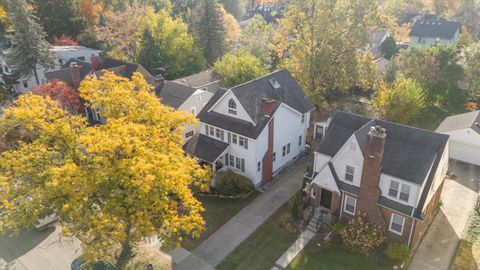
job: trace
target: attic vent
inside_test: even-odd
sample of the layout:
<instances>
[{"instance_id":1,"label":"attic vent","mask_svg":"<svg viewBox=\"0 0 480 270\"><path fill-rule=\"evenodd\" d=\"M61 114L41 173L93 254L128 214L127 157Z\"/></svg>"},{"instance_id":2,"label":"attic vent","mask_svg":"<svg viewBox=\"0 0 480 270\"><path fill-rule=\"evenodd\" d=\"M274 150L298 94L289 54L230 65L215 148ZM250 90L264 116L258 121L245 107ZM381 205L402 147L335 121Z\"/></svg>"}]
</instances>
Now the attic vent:
<instances>
[{"instance_id":1,"label":"attic vent","mask_svg":"<svg viewBox=\"0 0 480 270\"><path fill-rule=\"evenodd\" d=\"M424 24L423 20L422 22L421 20L420 24Z\"/></svg>"},{"instance_id":2,"label":"attic vent","mask_svg":"<svg viewBox=\"0 0 480 270\"><path fill-rule=\"evenodd\" d=\"M269 82L271 86L275 89L279 89L281 86L278 81L274 78L270 78L272 79L269 79Z\"/></svg>"}]
</instances>

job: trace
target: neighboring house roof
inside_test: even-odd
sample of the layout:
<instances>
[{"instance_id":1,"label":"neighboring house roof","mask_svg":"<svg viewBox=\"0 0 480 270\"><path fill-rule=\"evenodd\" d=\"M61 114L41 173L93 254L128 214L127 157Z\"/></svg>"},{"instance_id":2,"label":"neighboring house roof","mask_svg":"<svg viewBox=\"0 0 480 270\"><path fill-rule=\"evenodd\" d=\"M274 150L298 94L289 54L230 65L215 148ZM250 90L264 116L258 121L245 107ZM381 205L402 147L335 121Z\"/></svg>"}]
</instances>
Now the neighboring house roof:
<instances>
[{"instance_id":1,"label":"neighboring house roof","mask_svg":"<svg viewBox=\"0 0 480 270\"><path fill-rule=\"evenodd\" d=\"M370 34L369 39L370 43L375 45L379 45L380 46L384 39L386 35L390 34L389 33L388 29L379 29L381 30L374 31Z\"/></svg>"},{"instance_id":2,"label":"neighboring house roof","mask_svg":"<svg viewBox=\"0 0 480 270\"><path fill-rule=\"evenodd\" d=\"M480 134L480 111L473 111L475 112L470 112L447 117L439 126L436 131L439 132L445 132L458 130L470 128L479 134Z\"/></svg>"},{"instance_id":3,"label":"neighboring house roof","mask_svg":"<svg viewBox=\"0 0 480 270\"><path fill-rule=\"evenodd\" d=\"M198 116L202 122L216 126L250 138L256 139L270 120L270 118L264 115L262 99L274 99L275 103L274 113L282 103L301 113L306 113L314 109L314 105L309 99L287 70L283 69L260 78L234 87L230 89L255 124L250 122L209 110L227 91L221 88L217 91Z\"/></svg>"},{"instance_id":4,"label":"neighboring house roof","mask_svg":"<svg viewBox=\"0 0 480 270\"><path fill-rule=\"evenodd\" d=\"M367 117L340 111L336 111L333 116L328 130L322 142L317 149L318 152L333 157L353 134L356 138L363 153L370 128L378 125L386 129L387 136L382 165L382 172L392 176L400 178L421 185L428 176L431 166L440 159L446 144L448 140L448 136L408 126L377 119L372 119Z\"/></svg>"},{"instance_id":5,"label":"neighboring house roof","mask_svg":"<svg viewBox=\"0 0 480 270\"><path fill-rule=\"evenodd\" d=\"M335 111L332 117L328 131L318 148L317 152L333 157L353 134L356 138L363 153L364 152L366 143L367 135L370 128L378 125L386 129L386 139L382 164L382 173L397 177L424 187L417 207L413 215L417 218L422 219L422 210L426 200L441 158L448 141L449 136L408 126L340 111ZM412 214L413 208L395 202L386 198L381 197L378 203L382 205L410 215ZM337 181L340 190L355 194L358 194L358 187L355 187L341 181ZM338 180L338 176L334 172L333 176ZM329 164L333 172L335 171L332 165Z\"/></svg>"},{"instance_id":6,"label":"neighboring house roof","mask_svg":"<svg viewBox=\"0 0 480 270\"><path fill-rule=\"evenodd\" d=\"M228 148L229 144L215 139L202 134L197 134L187 141L183 147L184 151L189 154L203 161L213 164L225 151Z\"/></svg>"},{"instance_id":7,"label":"neighboring house roof","mask_svg":"<svg viewBox=\"0 0 480 270\"><path fill-rule=\"evenodd\" d=\"M188 86L169 81L165 81L164 85L157 91L157 96L161 99L161 103L171 107L177 109L191 96L196 92L196 89Z\"/></svg>"},{"instance_id":8,"label":"neighboring house roof","mask_svg":"<svg viewBox=\"0 0 480 270\"><path fill-rule=\"evenodd\" d=\"M44 75L47 80L51 82L56 80L66 82L64 83L73 84L72 70L71 69L72 64L76 65L80 67L80 79L83 80L91 72L92 68L91 64L85 61L80 60L72 58L65 62L63 66L60 70L50 71L45 72Z\"/></svg>"},{"instance_id":9,"label":"neighboring house roof","mask_svg":"<svg viewBox=\"0 0 480 270\"><path fill-rule=\"evenodd\" d=\"M216 74L213 70L207 70L202 72L185 77L174 80L174 82L175 82L186 85L191 87L198 88L208 85L212 83L217 82L220 80Z\"/></svg>"},{"instance_id":10,"label":"neighboring house roof","mask_svg":"<svg viewBox=\"0 0 480 270\"><path fill-rule=\"evenodd\" d=\"M74 63L78 66L80 66L80 79L83 80L87 75L92 74L99 78L107 71L111 71L120 76L130 79L135 72L141 73L147 82L155 87L159 87L159 84L153 75L152 75L142 66L140 64L132 63L107 57L100 57L100 61L98 67L94 68L91 63L72 58L67 61L60 70L46 72L44 76L49 81L57 80L72 84L73 80L71 69L72 63Z\"/></svg>"},{"instance_id":11,"label":"neighboring house roof","mask_svg":"<svg viewBox=\"0 0 480 270\"><path fill-rule=\"evenodd\" d=\"M437 38L449 40L453 38L458 31L460 31L461 25L459 22L450 21L442 19L436 20L425 19L421 19L416 21L410 32L409 36L432 38Z\"/></svg>"}]
</instances>

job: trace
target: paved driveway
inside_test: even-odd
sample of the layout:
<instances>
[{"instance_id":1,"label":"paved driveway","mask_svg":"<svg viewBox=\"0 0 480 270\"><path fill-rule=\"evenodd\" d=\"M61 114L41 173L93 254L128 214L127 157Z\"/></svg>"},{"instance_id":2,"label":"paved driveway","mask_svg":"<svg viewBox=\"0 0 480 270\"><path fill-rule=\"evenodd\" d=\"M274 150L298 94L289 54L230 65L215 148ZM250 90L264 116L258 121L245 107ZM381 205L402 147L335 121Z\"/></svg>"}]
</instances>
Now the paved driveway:
<instances>
[{"instance_id":1,"label":"paved driveway","mask_svg":"<svg viewBox=\"0 0 480 270\"><path fill-rule=\"evenodd\" d=\"M12 238L5 236L0 237L0 270L69 270L71 261L80 255L81 250L79 241L71 241L63 237L59 238L59 227L56 230L52 229L41 232L33 230L24 231L17 236Z\"/></svg>"},{"instance_id":2,"label":"paved driveway","mask_svg":"<svg viewBox=\"0 0 480 270\"><path fill-rule=\"evenodd\" d=\"M463 234L478 197L480 173L480 168L460 162L451 162L452 170L456 179L447 179L444 185L441 199L442 201L442 207L437 215L419 247L410 267L410 270L447 270L455 254L459 241Z\"/></svg>"},{"instance_id":3,"label":"paved driveway","mask_svg":"<svg viewBox=\"0 0 480 270\"><path fill-rule=\"evenodd\" d=\"M283 172L269 189L260 195L211 236L197 247L192 254L182 258L176 269L199 269L199 264L203 261L212 266L216 266L249 236L274 213L277 209L291 198L296 192L300 190L307 164L303 158L298 160ZM175 254L171 254L175 262ZM203 269L210 269L207 265Z\"/></svg>"}]
</instances>

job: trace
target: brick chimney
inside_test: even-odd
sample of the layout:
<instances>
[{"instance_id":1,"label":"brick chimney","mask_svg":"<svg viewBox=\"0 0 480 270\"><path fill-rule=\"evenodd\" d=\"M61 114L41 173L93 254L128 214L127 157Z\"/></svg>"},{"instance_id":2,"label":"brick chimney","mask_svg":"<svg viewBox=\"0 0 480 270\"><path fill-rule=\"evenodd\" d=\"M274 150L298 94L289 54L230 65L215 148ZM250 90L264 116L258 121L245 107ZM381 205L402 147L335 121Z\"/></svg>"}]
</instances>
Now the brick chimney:
<instances>
[{"instance_id":1,"label":"brick chimney","mask_svg":"<svg viewBox=\"0 0 480 270\"><path fill-rule=\"evenodd\" d=\"M81 82L80 70L80 66L75 62L70 66L70 69L73 87L74 89L78 89Z\"/></svg>"},{"instance_id":2,"label":"brick chimney","mask_svg":"<svg viewBox=\"0 0 480 270\"><path fill-rule=\"evenodd\" d=\"M266 98L264 98L262 99L263 107L263 111L265 116L272 116L273 112L275 108L275 100Z\"/></svg>"},{"instance_id":3,"label":"brick chimney","mask_svg":"<svg viewBox=\"0 0 480 270\"><path fill-rule=\"evenodd\" d=\"M371 127L371 128L367 135L364 157L363 167L361 179L359 195L357 203L357 212L359 211L367 214L367 219L371 222L383 228L386 228L387 223L382 213L380 208L377 204L381 195L379 184L382 168L382 164L386 139L386 130L379 126Z\"/></svg>"},{"instance_id":4,"label":"brick chimney","mask_svg":"<svg viewBox=\"0 0 480 270\"><path fill-rule=\"evenodd\" d=\"M155 76L154 79L154 85L155 83L154 88L157 89L161 89L163 87L165 80L163 76L159 74L160 75Z\"/></svg>"},{"instance_id":5,"label":"brick chimney","mask_svg":"<svg viewBox=\"0 0 480 270\"><path fill-rule=\"evenodd\" d=\"M91 62L92 70L95 71L97 71L99 68L102 61L101 57L99 56L92 55L91 60L90 58Z\"/></svg>"}]
</instances>

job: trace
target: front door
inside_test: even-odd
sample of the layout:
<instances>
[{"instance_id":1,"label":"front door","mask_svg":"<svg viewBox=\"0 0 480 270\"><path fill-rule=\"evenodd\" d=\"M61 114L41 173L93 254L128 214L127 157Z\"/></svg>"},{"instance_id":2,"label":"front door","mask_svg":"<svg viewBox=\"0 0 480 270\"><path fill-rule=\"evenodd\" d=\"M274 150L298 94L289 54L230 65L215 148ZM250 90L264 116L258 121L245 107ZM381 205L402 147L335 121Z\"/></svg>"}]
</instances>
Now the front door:
<instances>
[{"instance_id":1,"label":"front door","mask_svg":"<svg viewBox=\"0 0 480 270\"><path fill-rule=\"evenodd\" d=\"M332 192L328 190L322 188L321 191L321 198L320 205L328 209L330 209L331 206Z\"/></svg>"}]
</instances>

